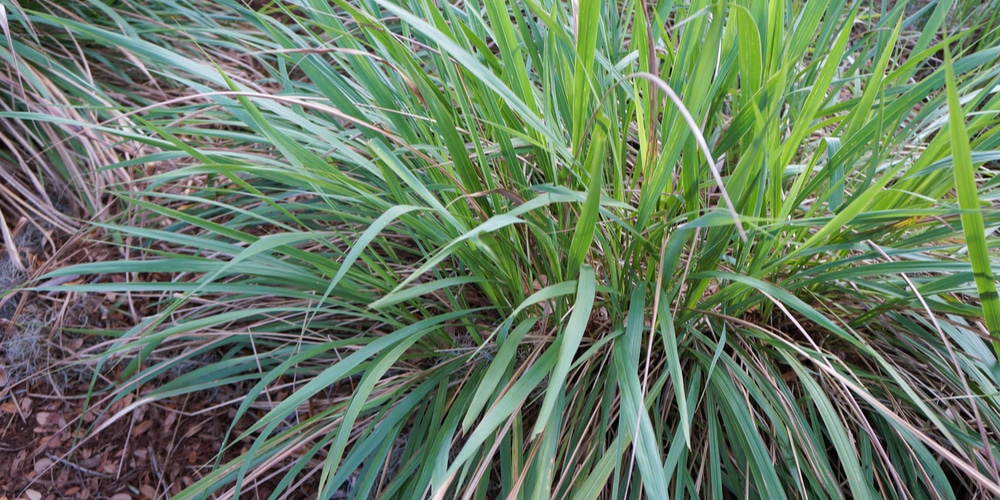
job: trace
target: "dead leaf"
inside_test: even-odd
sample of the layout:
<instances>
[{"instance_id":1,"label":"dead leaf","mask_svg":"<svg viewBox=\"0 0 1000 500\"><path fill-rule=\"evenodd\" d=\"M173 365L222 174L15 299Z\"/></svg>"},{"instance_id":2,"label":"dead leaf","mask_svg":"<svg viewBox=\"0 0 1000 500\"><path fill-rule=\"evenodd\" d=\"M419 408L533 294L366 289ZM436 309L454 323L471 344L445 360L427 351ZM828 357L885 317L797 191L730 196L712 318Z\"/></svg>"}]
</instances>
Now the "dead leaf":
<instances>
[{"instance_id":1,"label":"dead leaf","mask_svg":"<svg viewBox=\"0 0 1000 500\"><path fill-rule=\"evenodd\" d=\"M167 412L166 416L161 424L161 428L164 430L169 430L176 420L176 414L173 412Z\"/></svg>"},{"instance_id":2,"label":"dead leaf","mask_svg":"<svg viewBox=\"0 0 1000 500\"><path fill-rule=\"evenodd\" d=\"M16 471L21 470L25 461L26 461L27 457L28 450L21 450L17 455L11 465L10 469Z\"/></svg>"},{"instance_id":3,"label":"dead leaf","mask_svg":"<svg viewBox=\"0 0 1000 500\"><path fill-rule=\"evenodd\" d=\"M40 412L35 415L37 423L41 426L48 426L50 419L52 415L50 412Z\"/></svg>"},{"instance_id":4,"label":"dead leaf","mask_svg":"<svg viewBox=\"0 0 1000 500\"><path fill-rule=\"evenodd\" d=\"M29 500L41 500L42 496L42 494L35 490L29 489L24 492L26 496Z\"/></svg>"},{"instance_id":5,"label":"dead leaf","mask_svg":"<svg viewBox=\"0 0 1000 500\"><path fill-rule=\"evenodd\" d=\"M36 474L41 474L51 467L54 462L48 458L42 458L35 462L33 468Z\"/></svg>"},{"instance_id":6,"label":"dead leaf","mask_svg":"<svg viewBox=\"0 0 1000 500\"><path fill-rule=\"evenodd\" d=\"M132 496L126 493L119 493L112 496L111 496L109 500L132 500Z\"/></svg>"},{"instance_id":7,"label":"dead leaf","mask_svg":"<svg viewBox=\"0 0 1000 500\"><path fill-rule=\"evenodd\" d=\"M81 466L90 469L95 469L102 464L103 460L103 455L96 455L86 458L80 459L79 464Z\"/></svg>"},{"instance_id":8,"label":"dead leaf","mask_svg":"<svg viewBox=\"0 0 1000 500\"><path fill-rule=\"evenodd\" d=\"M73 352L77 352L83 347L84 337L79 338L74 340L69 343L68 348Z\"/></svg>"},{"instance_id":9,"label":"dead leaf","mask_svg":"<svg viewBox=\"0 0 1000 500\"><path fill-rule=\"evenodd\" d=\"M36 414L36 420L38 424L44 427L62 426L66 425L65 419L59 413L53 412L40 412Z\"/></svg>"},{"instance_id":10,"label":"dead leaf","mask_svg":"<svg viewBox=\"0 0 1000 500\"><path fill-rule=\"evenodd\" d=\"M59 447L62 443L62 439L60 438L59 434L49 436L41 437L38 441L38 446L34 454L37 455L41 453L47 449Z\"/></svg>"},{"instance_id":11,"label":"dead leaf","mask_svg":"<svg viewBox=\"0 0 1000 500\"><path fill-rule=\"evenodd\" d=\"M154 423L154 420L150 419L142 422L133 428L132 432L132 436L135 437L140 435L144 433L150 429Z\"/></svg>"},{"instance_id":12,"label":"dead leaf","mask_svg":"<svg viewBox=\"0 0 1000 500\"><path fill-rule=\"evenodd\" d=\"M141 493L145 498L152 499L156 498L156 489L149 485L142 485L139 489Z\"/></svg>"}]
</instances>

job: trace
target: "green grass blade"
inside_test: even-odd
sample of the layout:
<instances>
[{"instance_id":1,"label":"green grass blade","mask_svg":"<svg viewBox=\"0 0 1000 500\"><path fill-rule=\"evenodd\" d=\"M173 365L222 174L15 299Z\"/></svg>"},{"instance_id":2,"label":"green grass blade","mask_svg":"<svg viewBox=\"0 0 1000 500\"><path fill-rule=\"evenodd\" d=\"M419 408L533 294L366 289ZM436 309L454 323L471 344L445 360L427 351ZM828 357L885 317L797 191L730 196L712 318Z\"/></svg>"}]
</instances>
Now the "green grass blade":
<instances>
[{"instance_id":1,"label":"green grass blade","mask_svg":"<svg viewBox=\"0 0 1000 500\"><path fill-rule=\"evenodd\" d=\"M556 404L557 400L564 398L564 387L572 362L575 357L581 341L587 330L595 300L596 288L596 279L594 269L588 265L583 265L580 270L580 277L578 281L576 298L573 309L566 326L550 349L555 350L559 353L556 364L553 369L547 391L540 410L536 424L533 429L532 436L536 436L547 429L546 425Z\"/></svg>"},{"instance_id":2,"label":"green grass blade","mask_svg":"<svg viewBox=\"0 0 1000 500\"><path fill-rule=\"evenodd\" d=\"M586 200L581 208L581 213L570 244L566 270L567 276L572 276L573 270L580 268L592 246L594 236L597 226L603 185L606 136L602 127L598 126L591 142L586 164L590 177L586 196Z\"/></svg>"},{"instance_id":3,"label":"green grass blade","mask_svg":"<svg viewBox=\"0 0 1000 500\"><path fill-rule=\"evenodd\" d=\"M953 67L950 50L945 46L945 67L947 78L948 107L955 188L961 210L961 221L968 247L970 263L973 269L987 328L992 337L995 351L1000 360L1000 301L984 230L984 224L976 182L975 171L972 163L969 142L962 108L959 102L956 79Z\"/></svg>"}]
</instances>

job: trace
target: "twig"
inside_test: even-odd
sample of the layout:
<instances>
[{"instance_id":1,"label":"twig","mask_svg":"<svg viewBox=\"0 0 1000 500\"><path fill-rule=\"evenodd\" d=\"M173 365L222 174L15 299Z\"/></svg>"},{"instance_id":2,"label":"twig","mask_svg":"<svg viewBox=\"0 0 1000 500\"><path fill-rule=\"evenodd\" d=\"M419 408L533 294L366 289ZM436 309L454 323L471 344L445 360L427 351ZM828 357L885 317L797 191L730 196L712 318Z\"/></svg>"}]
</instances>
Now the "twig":
<instances>
[{"instance_id":1,"label":"twig","mask_svg":"<svg viewBox=\"0 0 1000 500\"><path fill-rule=\"evenodd\" d=\"M111 478L113 476L86 468L75 464L62 457L59 457L51 453L47 453L47 457L68 467L84 474L104 478Z\"/></svg>"}]
</instances>

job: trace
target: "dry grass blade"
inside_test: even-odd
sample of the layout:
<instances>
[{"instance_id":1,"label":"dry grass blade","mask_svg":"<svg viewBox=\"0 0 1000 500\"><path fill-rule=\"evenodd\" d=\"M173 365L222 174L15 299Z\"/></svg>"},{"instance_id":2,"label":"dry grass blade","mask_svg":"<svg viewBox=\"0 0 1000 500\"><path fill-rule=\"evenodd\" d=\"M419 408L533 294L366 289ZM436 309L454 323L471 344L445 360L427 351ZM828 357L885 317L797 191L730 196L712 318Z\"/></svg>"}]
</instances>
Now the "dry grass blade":
<instances>
[{"instance_id":1,"label":"dry grass blade","mask_svg":"<svg viewBox=\"0 0 1000 500\"><path fill-rule=\"evenodd\" d=\"M976 425L983 443L983 452L989 463L993 481L1000 486L1000 468L994 455L991 450L991 444L987 433L986 426L980 415L979 406L977 402L978 396L970 388L968 378L959 361L951 342L941 327L935 314L918 288L905 273L900 273L901 277L917 298L927 314L928 318L934 326L949 355L951 361L960 379L974 417ZM887 261L893 260L881 247L869 240L868 244Z\"/></svg>"}]
</instances>

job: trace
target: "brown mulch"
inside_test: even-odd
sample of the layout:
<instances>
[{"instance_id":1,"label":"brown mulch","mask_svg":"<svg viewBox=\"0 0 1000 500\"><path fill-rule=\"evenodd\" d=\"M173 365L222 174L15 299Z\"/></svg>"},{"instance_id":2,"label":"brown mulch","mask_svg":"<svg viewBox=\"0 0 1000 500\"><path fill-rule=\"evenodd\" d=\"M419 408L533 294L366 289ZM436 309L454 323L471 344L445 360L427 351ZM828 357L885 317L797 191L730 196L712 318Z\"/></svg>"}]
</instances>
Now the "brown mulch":
<instances>
[{"instance_id":1,"label":"brown mulch","mask_svg":"<svg viewBox=\"0 0 1000 500\"><path fill-rule=\"evenodd\" d=\"M197 393L141 406L107 424L140 396L156 388L151 383L111 404L102 390L121 376L122 365L104 369L95 376L95 363L82 360L78 352L98 353L102 337L84 331L125 331L134 324L128 305L114 295L21 292L12 295L0 309L0 500L110 498L115 500L168 498L208 474L230 425L232 409L218 404L236 399L238 388L228 387L211 394ZM21 257L31 268L15 273L8 259L0 263L0 273L7 272L0 293L19 284L15 281L44 274L52 253L41 245L27 248ZM99 242L76 242L60 241L59 265L101 260L113 249ZM146 304L132 302L131 307L140 309ZM237 451L230 451L223 458L232 459ZM256 493L271 493L264 487L258 487ZM0 244L0 261L5 258Z\"/></svg>"},{"instance_id":2,"label":"brown mulch","mask_svg":"<svg viewBox=\"0 0 1000 500\"><path fill-rule=\"evenodd\" d=\"M115 498L164 498L178 493L203 475L204 469L198 466L212 460L226 428L222 420L186 417L206 403L194 398L141 407L93 436L85 439L88 428L100 424L133 401L131 395L114 404L102 415L93 409L85 412L86 398L59 396L49 382L39 381L15 394L8 394L0 404L3 444L0 451L0 490L10 498ZM85 394L87 386L74 387L74 393Z\"/></svg>"},{"instance_id":3,"label":"brown mulch","mask_svg":"<svg viewBox=\"0 0 1000 500\"><path fill-rule=\"evenodd\" d=\"M87 400L94 374L92 364L71 364L66 361L80 361L70 356L100 342L100 337L75 332L74 328L123 329L125 316L114 310L113 297L95 297L91 294L62 294L54 299L22 291L23 303L9 318L0 318L0 367L20 367L20 373L0 372L0 499L112 498L117 499L168 498L207 474L202 465L213 461L227 429L229 418L213 418L225 409L204 410L218 403L212 398L196 395L140 406L95 434L91 433L154 386L144 387L112 404L105 403L100 393ZM120 367L95 379L98 391L120 375ZM24 374L25 366L30 366L34 373ZM38 336L29 343L24 337ZM13 346L34 345L31 349ZM41 322L44 326L31 328Z\"/></svg>"}]
</instances>

